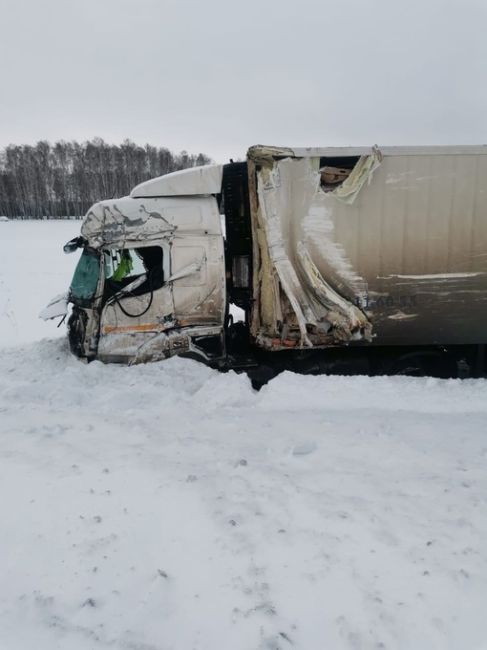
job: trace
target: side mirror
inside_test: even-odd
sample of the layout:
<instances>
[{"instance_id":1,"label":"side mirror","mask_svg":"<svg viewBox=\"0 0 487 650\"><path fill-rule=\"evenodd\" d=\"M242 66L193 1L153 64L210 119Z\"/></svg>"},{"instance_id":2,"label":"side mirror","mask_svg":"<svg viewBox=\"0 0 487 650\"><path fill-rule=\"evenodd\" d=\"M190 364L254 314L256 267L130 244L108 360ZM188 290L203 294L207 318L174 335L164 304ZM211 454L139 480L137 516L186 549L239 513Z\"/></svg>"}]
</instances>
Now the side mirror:
<instances>
[{"instance_id":1,"label":"side mirror","mask_svg":"<svg viewBox=\"0 0 487 650\"><path fill-rule=\"evenodd\" d=\"M81 248L85 246L87 242L81 235L69 241L63 246L63 250L65 254L70 254L74 252L79 248Z\"/></svg>"}]
</instances>

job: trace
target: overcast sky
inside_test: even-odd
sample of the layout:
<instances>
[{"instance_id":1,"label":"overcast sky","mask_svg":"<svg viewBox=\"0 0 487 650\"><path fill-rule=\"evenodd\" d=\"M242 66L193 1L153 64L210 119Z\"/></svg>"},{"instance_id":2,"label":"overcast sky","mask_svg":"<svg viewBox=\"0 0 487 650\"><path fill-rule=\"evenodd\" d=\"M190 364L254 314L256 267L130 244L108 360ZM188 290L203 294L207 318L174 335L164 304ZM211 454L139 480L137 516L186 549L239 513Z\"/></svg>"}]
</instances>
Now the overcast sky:
<instances>
[{"instance_id":1,"label":"overcast sky","mask_svg":"<svg viewBox=\"0 0 487 650\"><path fill-rule=\"evenodd\" d=\"M12 143L32 143L40 139L86 139L98 136L116 144L127 138L180 151L204 152L218 161L244 156L247 146L259 143L294 146L397 144L487 143L487 0L195 0L0 0L0 80L0 147Z\"/></svg>"}]
</instances>

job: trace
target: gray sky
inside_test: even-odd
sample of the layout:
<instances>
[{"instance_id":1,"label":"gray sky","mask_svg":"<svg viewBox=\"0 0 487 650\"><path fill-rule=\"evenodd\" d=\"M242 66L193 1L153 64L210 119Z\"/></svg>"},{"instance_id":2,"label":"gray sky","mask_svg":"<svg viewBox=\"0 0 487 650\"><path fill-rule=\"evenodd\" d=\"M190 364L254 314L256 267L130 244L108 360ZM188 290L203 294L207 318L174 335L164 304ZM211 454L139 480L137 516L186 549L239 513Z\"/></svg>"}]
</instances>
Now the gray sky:
<instances>
[{"instance_id":1,"label":"gray sky","mask_svg":"<svg viewBox=\"0 0 487 650\"><path fill-rule=\"evenodd\" d=\"M31 143L39 139L85 139L99 136L112 143L129 137L141 145L147 142L179 151L204 152L219 161L243 156L249 145L258 143L295 146L397 144L476 144L487 143L487 0L168 0L0 0L1 31L0 144Z\"/></svg>"}]
</instances>

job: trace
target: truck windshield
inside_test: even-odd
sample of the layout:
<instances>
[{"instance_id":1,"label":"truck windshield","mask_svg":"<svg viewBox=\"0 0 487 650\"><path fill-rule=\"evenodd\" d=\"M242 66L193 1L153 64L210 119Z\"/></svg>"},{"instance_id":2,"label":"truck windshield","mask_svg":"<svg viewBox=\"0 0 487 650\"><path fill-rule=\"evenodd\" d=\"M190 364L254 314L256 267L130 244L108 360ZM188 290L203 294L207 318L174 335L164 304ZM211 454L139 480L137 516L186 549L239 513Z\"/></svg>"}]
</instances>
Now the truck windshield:
<instances>
[{"instance_id":1,"label":"truck windshield","mask_svg":"<svg viewBox=\"0 0 487 650\"><path fill-rule=\"evenodd\" d=\"M91 299L95 295L98 283L100 270L100 261L99 256L96 252L84 249L80 259L75 270L70 289L70 293L73 298L81 301Z\"/></svg>"}]
</instances>

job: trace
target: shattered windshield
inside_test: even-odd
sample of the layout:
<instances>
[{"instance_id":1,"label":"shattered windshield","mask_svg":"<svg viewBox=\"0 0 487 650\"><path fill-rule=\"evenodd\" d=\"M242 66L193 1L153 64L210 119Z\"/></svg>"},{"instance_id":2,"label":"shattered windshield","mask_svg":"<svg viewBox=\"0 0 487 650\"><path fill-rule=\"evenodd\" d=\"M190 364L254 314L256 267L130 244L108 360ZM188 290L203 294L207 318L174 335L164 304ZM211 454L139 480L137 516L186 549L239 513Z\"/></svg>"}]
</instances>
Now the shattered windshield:
<instances>
[{"instance_id":1,"label":"shattered windshield","mask_svg":"<svg viewBox=\"0 0 487 650\"><path fill-rule=\"evenodd\" d=\"M96 252L85 249L82 254L74 273L70 289L70 293L73 298L80 300L89 300L95 295L98 283L100 270L100 262L98 254Z\"/></svg>"}]
</instances>

